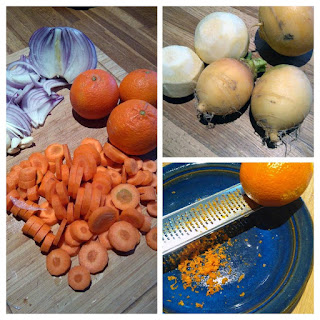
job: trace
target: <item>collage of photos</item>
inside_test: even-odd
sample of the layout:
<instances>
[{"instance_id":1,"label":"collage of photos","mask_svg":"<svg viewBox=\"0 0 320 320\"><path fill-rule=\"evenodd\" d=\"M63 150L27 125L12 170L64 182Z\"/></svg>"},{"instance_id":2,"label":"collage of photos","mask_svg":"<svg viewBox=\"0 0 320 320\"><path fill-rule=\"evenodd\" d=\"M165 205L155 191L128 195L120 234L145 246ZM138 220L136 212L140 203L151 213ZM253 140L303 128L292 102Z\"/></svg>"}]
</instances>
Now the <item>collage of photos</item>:
<instances>
[{"instance_id":1,"label":"collage of photos","mask_svg":"<svg viewBox=\"0 0 320 320\"><path fill-rule=\"evenodd\" d=\"M29 314L78 314L145 315L163 319L173 314L318 314L314 298L318 286L314 282L314 183L317 162L315 149L314 103L314 49L318 37L314 34L316 6L200 6L155 4L151 0L150 5L112 6L108 4L90 7L28 6L5 5L6 29L6 217L5 271L6 277L4 318Z\"/></svg>"}]
</instances>

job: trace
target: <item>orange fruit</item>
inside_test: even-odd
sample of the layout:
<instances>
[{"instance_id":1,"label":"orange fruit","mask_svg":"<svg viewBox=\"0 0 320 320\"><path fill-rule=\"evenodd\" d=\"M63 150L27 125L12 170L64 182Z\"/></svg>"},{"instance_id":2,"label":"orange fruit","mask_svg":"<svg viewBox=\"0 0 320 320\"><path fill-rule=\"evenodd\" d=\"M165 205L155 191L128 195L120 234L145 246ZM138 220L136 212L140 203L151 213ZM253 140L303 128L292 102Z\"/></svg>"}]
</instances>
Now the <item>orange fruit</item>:
<instances>
[{"instance_id":1,"label":"orange fruit","mask_svg":"<svg viewBox=\"0 0 320 320\"><path fill-rule=\"evenodd\" d=\"M119 98L119 91L118 86L114 77L106 71L98 69L91 69L93 70L88 70L78 75L75 79L70 90L70 99L73 109L82 117L86 119L99 119L109 115L113 108L117 105Z\"/></svg>"},{"instance_id":2,"label":"orange fruit","mask_svg":"<svg viewBox=\"0 0 320 320\"><path fill-rule=\"evenodd\" d=\"M147 153L155 148L157 144L157 109L147 102L142 100L132 99L119 104L111 113L107 122L107 130L110 143L112 144L123 152L129 155L141 155Z\"/></svg>"},{"instance_id":3,"label":"orange fruit","mask_svg":"<svg viewBox=\"0 0 320 320\"><path fill-rule=\"evenodd\" d=\"M147 101L155 107L157 107L157 73L154 71L146 69L138 69L131 72L124 78L120 84L119 88L120 94L120 98L122 102L132 99L137 99Z\"/></svg>"},{"instance_id":4,"label":"orange fruit","mask_svg":"<svg viewBox=\"0 0 320 320\"><path fill-rule=\"evenodd\" d=\"M308 186L313 173L313 167L312 163L277 163L242 163L240 169L240 181L247 196L262 206L272 206L276 207L285 205L299 198Z\"/></svg>"}]
</instances>

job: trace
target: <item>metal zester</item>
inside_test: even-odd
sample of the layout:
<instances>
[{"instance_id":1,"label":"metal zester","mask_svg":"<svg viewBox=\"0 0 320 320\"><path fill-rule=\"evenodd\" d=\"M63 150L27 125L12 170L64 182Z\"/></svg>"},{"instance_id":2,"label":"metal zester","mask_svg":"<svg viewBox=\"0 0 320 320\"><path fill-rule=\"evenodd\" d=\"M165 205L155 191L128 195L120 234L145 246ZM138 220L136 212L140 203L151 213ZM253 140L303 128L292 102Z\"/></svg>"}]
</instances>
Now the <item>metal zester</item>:
<instances>
[{"instance_id":1,"label":"metal zester","mask_svg":"<svg viewBox=\"0 0 320 320\"><path fill-rule=\"evenodd\" d=\"M199 238L217 230L243 217L247 216L261 208L261 207L246 196L240 183L229 188L175 211L163 217L163 234L162 239L163 255L168 254Z\"/></svg>"}]
</instances>

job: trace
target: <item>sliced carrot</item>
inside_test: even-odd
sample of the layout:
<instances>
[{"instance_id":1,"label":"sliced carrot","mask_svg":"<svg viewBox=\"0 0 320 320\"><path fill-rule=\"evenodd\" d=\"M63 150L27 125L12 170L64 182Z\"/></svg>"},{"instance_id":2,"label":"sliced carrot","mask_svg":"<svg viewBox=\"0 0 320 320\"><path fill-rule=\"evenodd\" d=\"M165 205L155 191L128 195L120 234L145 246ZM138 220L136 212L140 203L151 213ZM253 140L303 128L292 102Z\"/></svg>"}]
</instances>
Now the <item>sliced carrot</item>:
<instances>
[{"instance_id":1,"label":"sliced carrot","mask_svg":"<svg viewBox=\"0 0 320 320\"><path fill-rule=\"evenodd\" d=\"M34 181L36 180L36 176L37 170L35 167L25 167L27 168L22 168L19 173L19 181Z\"/></svg>"},{"instance_id":2,"label":"sliced carrot","mask_svg":"<svg viewBox=\"0 0 320 320\"><path fill-rule=\"evenodd\" d=\"M21 168L30 167L32 165L30 161L31 160L24 160L20 162L19 165Z\"/></svg>"},{"instance_id":3,"label":"sliced carrot","mask_svg":"<svg viewBox=\"0 0 320 320\"><path fill-rule=\"evenodd\" d=\"M76 199L78 191L80 187L81 183L83 177L84 169L83 167L79 166L76 171L75 179L73 187L73 199Z\"/></svg>"},{"instance_id":4,"label":"sliced carrot","mask_svg":"<svg viewBox=\"0 0 320 320\"><path fill-rule=\"evenodd\" d=\"M143 160L140 158L136 156L132 156L132 158L136 160L138 168L138 170L141 170L143 165Z\"/></svg>"},{"instance_id":5,"label":"sliced carrot","mask_svg":"<svg viewBox=\"0 0 320 320\"><path fill-rule=\"evenodd\" d=\"M23 217L23 221L24 219L25 221L29 219L32 216L38 213L40 211L37 209L32 209L28 210L24 213ZM35 207L36 205L34 202L33 206Z\"/></svg>"},{"instance_id":6,"label":"sliced carrot","mask_svg":"<svg viewBox=\"0 0 320 320\"><path fill-rule=\"evenodd\" d=\"M102 170L100 169L94 174L93 181L97 181L98 180L103 181L107 181L112 185L111 170L103 167L106 170Z\"/></svg>"},{"instance_id":7,"label":"sliced carrot","mask_svg":"<svg viewBox=\"0 0 320 320\"><path fill-rule=\"evenodd\" d=\"M19 192L15 189L11 190L6 196L6 207L7 211L11 211L9 210L11 209L13 205L12 198L17 199L21 196L20 195Z\"/></svg>"},{"instance_id":8,"label":"sliced carrot","mask_svg":"<svg viewBox=\"0 0 320 320\"><path fill-rule=\"evenodd\" d=\"M67 213L66 220L67 218L67 223L70 224L75 220L74 217L74 204L73 202L69 202L67 206Z\"/></svg>"},{"instance_id":9,"label":"sliced carrot","mask_svg":"<svg viewBox=\"0 0 320 320\"><path fill-rule=\"evenodd\" d=\"M136 228L132 226L129 222L125 221L118 221L113 224L109 229L108 236L108 238L112 247L117 250L122 252L126 252L130 251L134 249L137 243L137 237Z\"/></svg>"},{"instance_id":10,"label":"sliced carrot","mask_svg":"<svg viewBox=\"0 0 320 320\"><path fill-rule=\"evenodd\" d=\"M157 202L155 201L151 201L149 202L148 202L147 206L147 210L150 216L155 217L157 217Z\"/></svg>"},{"instance_id":11,"label":"sliced carrot","mask_svg":"<svg viewBox=\"0 0 320 320\"><path fill-rule=\"evenodd\" d=\"M144 215L137 210L133 208L129 208L124 210L123 210L120 215L120 218L118 218L122 221L126 221L132 224L134 227L138 229L141 228L144 222Z\"/></svg>"},{"instance_id":12,"label":"sliced carrot","mask_svg":"<svg viewBox=\"0 0 320 320\"><path fill-rule=\"evenodd\" d=\"M149 247L154 250L157 250L157 227L153 227L146 235L146 242Z\"/></svg>"},{"instance_id":13,"label":"sliced carrot","mask_svg":"<svg viewBox=\"0 0 320 320\"><path fill-rule=\"evenodd\" d=\"M108 175L108 169L105 167L101 165L97 167L97 169L96 173L101 172L107 173Z\"/></svg>"},{"instance_id":14,"label":"sliced carrot","mask_svg":"<svg viewBox=\"0 0 320 320\"><path fill-rule=\"evenodd\" d=\"M102 271L107 265L108 261L108 254L106 249L97 241L90 241L89 243L82 246L79 252L79 261L80 265L86 268L91 274L95 274Z\"/></svg>"},{"instance_id":15,"label":"sliced carrot","mask_svg":"<svg viewBox=\"0 0 320 320\"><path fill-rule=\"evenodd\" d=\"M58 247L65 251L69 254L70 257L76 256L79 252L80 250L80 246L76 246L74 247L70 246L66 243L64 237L64 233L60 240L58 244Z\"/></svg>"},{"instance_id":16,"label":"sliced carrot","mask_svg":"<svg viewBox=\"0 0 320 320\"><path fill-rule=\"evenodd\" d=\"M103 245L102 246L108 250L111 250L112 248L112 247L108 238L108 230L98 235L99 242Z\"/></svg>"},{"instance_id":17,"label":"sliced carrot","mask_svg":"<svg viewBox=\"0 0 320 320\"><path fill-rule=\"evenodd\" d=\"M36 243L41 243L41 242L51 230L51 227L48 225L44 223L33 238Z\"/></svg>"},{"instance_id":18,"label":"sliced carrot","mask_svg":"<svg viewBox=\"0 0 320 320\"><path fill-rule=\"evenodd\" d=\"M17 172L11 172L13 173L9 173L6 177L6 192L7 194L13 190L17 188L19 180L19 176Z\"/></svg>"},{"instance_id":19,"label":"sliced carrot","mask_svg":"<svg viewBox=\"0 0 320 320\"><path fill-rule=\"evenodd\" d=\"M144 160L142 165L142 169L145 170L147 170L153 173L155 173L157 170L157 165L156 161L150 160Z\"/></svg>"},{"instance_id":20,"label":"sliced carrot","mask_svg":"<svg viewBox=\"0 0 320 320\"><path fill-rule=\"evenodd\" d=\"M63 162L62 163L62 158L56 158L55 161L55 171L56 177L58 180L62 180L62 173L61 169Z\"/></svg>"},{"instance_id":21,"label":"sliced carrot","mask_svg":"<svg viewBox=\"0 0 320 320\"><path fill-rule=\"evenodd\" d=\"M57 163L56 162L56 159L59 159L60 157L61 161L64 157L64 154L63 145L58 143L52 143L54 144L50 144L45 150L45 155L48 160L48 161Z\"/></svg>"},{"instance_id":22,"label":"sliced carrot","mask_svg":"<svg viewBox=\"0 0 320 320\"><path fill-rule=\"evenodd\" d=\"M122 181L121 174L113 170L109 169L108 172L111 178L112 182L112 186L113 188L118 185L121 184L121 179Z\"/></svg>"},{"instance_id":23,"label":"sliced carrot","mask_svg":"<svg viewBox=\"0 0 320 320\"><path fill-rule=\"evenodd\" d=\"M48 170L49 164L47 159L46 156L39 152L34 152L36 153L31 154L29 158L29 160L32 166L40 170L45 175Z\"/></svg>"},{"instance_id":24,"label":"sliced carrot","mask_svg":"<svg viewBox=\"0 0 320 320\"><path fill-rule=\"evenodd\" d=\"M112 207L104 206L105 207L100 207L95 210L91 213L89 218L88 220L88 224L90 231L94 234L100 234L108 230L112 224L119 220L119 213L114 209Z\"/></svg>"},{"instance_id":25,"label":"sliced carrot","mask_svg":"<svg viewBox=\"0 0 320 320\"><path fill-rule=\"evenodd\" d=\"M39 200L38 185L36 185L28 189L27 190L27 198L32 201L37 202Z\"/></svg>"},{"instance_id":26,"label":"sliced carrot","mask_svg":"<svg viewBox=\"0 0 320 320\"><path fill-rule=\"evenodd\" d=\"M112 164L114 165L109 165L107 168L111 170L113 170L119 173L121 173L123 164L117 163Z\"/></svg>"},{"instance_id":27,"label":"sliced carrot","mask_svg":"<svg viewBox=\"0 0 320 320\"><path fill-rule=\"evenodd\" d=\"M140 193L140 199L143 201L152 201L156 200L156 192L154 187L150 186L146 186L142 187L139 187L137 188L139 193Z\"/></svg>"},{"instance_id":28,"label":"sliced carrot","mask_svg":"<svg viewBox=\"0 0 320 320\"><path fill-rule=\"evenodd\" d=\"M137 161L133 158L126 158L124 162L124 166L125 170L128 174L128 175L132 175L130 176L137 174L138 170L138 165Z\"/></svg>"},{"instance_id":29,"label":"sliced carrot","mask_svg":"<svg viewBox=\"0 0 320 320\"><path fill-rule=\"evenodd\" d=\"M75 240L72 236L70 232L70 226L69 224L66 228L64 235L65 240L66 244L68 244L70 246L75 247L79 247L81 244L81 242Z\"/></svg>"},{"instance_id":30,"label":"sliced carrot","mask_svg":"<svg viewBox=\"0 0 320 320\"><path fill-rule=\"evenodd\" d=\"M72 160L69 148L67 144L63 144L63 151L64 157L66 161L66 166L67 164L68 168L71 168L72 162Z\"/></svg>"},{"instance_id":31,"label":"sliced carrot","mask_svg":"<svg viewBox=\"0 0 320 320\"><path fill-rule=\"evenodd\" d=\"M87 241L92 238L93 235L90 230L87 222L83 220L76 220L70 224L70 233L73 239L74 239L79 242L82 242Z\"/></svg>"},{"instance_id":32,"label":"sliced carrot","mask_svg":"<svg viewBox=\"0 0 320 320\"><path fill-rule=\"evenodd\" d=\"M50 178L46 183L45 190L44 195L45 193L45 197L49 203L52 203L52 198L56 193L56 188L57 180ZM39 190L38 191L39 193Z\"/></svg>"},{"instance_id":33,"label":"sliced carrot","mask_svg":"<svg viewBox=\"0 0 320 320\"><path fill-rule=\"evenodd\" d=\"M106 194L102 194L101 197L100 203L99 207L101 207L105 206L106 197L107 195Z\"/></svg>"},{"instance_id":34,"label":"sliced carrot","mask_svg":"<svg viewBox=\"0 0 320 320\"><path fill-rule=\"evenodd\" d=\"M46 210L41 210L39 216L47 225L52 226L59 222L58 221L57 217L56 217L54 209L50 206L48 202L46 201L40 205L40 209L41 208Z\"/></svg>"},{"instance_id":35,"label":"sliced carrot","mask_svg":"<svg viewBox=\"0 0 320 320\"><path fill-rule=\"evenodd\" d=\"M83 199L81 206L80 212L81 216L85 216L87 213L90 207L91 200L92 194L92 185L91 183L87 183L84 188L85 188Z\"/></svg>"},{"instance_id":36,"label":"sliced carrot","mask_svg":"<svg viewBox=\"0 0 320 320\"><path fill-rule=\"evenodd\" d=\"M103 147L104 154L113 161L117 163L123 164L125 159L127 158L127 156L119 150L112 145L110 143L106 142Z\"/></svg>"},{"instance_id":37,"label":"sliced carrot","mask_svg":"<svg viewBox=\"0 0 320 320\"><path fill-rule=\"evenodd\" d=\"M65 183L66 187L68 185L69 177L69 168L66 164L62 164L61 169L61 180Z\"/></svg>"},{"instance_id":38,"label":"sliced carrot","mask_svg":"<svg viewBox=\"0 0 320 320\"><path fill-rule=\"evenodd\" d=\"M153 173L153 179L150 185L151 186L155 187L156 189L157 185L157 175Z\"/></svg>"},{"instance_id":39,"label":"sliced carrot","mask_svg":"<svg viewBox=\"0 0 320 320\"><path fill-rule=\"evenodd\" d=\"M145 176L145 178L141 183L142 186L146 186L151 184L153 180L153 173L147 170L143 170L143 172Z\"/></svg>"},{"instance_id":40,"label":"sliced carrot","mask_svg":"<svg viewBox=\"0 0 320 320\"><path fill-rule=\"evenodd\" d=\"M75 149L74 154L74 159L77 155L82 154L84 154L93 156L96 162L96 165L99 166L101 162L101 158L99 153L96 149L95 147L90 144L82 144Z\"/></svg>"},{"instance_id":41,"label":"sliced carrot","mask_svg":"<svg viewBox=\"0 0 320 320\"><path fill-rule=\"evenodd\" d=\"M11 166L10 173L13 172L17 172L19 175L19 173L22 168L20 165L14 165L12 168Z\"/></svg>"},{"instance_id":42,"label":"sliced carrot","mask_svg":"<svg viewBox=\"0 0 320 320\"><path fill-rule=\"evenodd\" d=\"M55 186L57 194L58 195L61 202L64 206L68 204L69 202L69 200L68 191L64 182L62 181L60 181L56 183Z\"/></svg>"},{"instance_id":43,"label":"sliced carrot","mask_svg":"<svg viewBox=\"0 0 320 320\"><path fill-rule=\"evenodd\" d=\"M83 291L87 289L90 285L91 281L90 271L89 273L88 269L80 265L81 266L76 266L72 268L71 269L68 273L68 283L71 288L76 291Z\"/></svg>"},{"instance_id":44,"label":"sliced carrot","mask_svg":"<svg viewBox=\"0 0 320 320\"><path fill-rule=\"evenodd\" d=\"M94 210L98 208L101 201L101 197L102 195L101 190L93 186L92 187L92 193L90 205L89 209L84 219L87 220L88 220L91 214Z\"/></svg>"},{"instance_id":45,"label":"sliced carrot","mask_svg":"<svg viewBox=\"0 0 320 320\"><path fill-rule=\"evenodd\" d=\"M23 226L22 231L24 234L28 234L29 230L33 223L37 222L38 223L44 222L41 220L42 219L34 215L30 217Z\"/></svg>"},{"instance_id":46,"label":"sliced carrot","mask_svg":"<svg viewBox=\"0 0 320 320\"><path fill-rule=\"evenodd\" d=\"M134 208L139 204L140 200L140 196L139 192L136 187L130 184L119 184L119 185L112 189L111 192L112 201L115 207L121 210L124 210L128 208Z\"/></svg>"},{"instance_id":47,"label":"sliced carrot","mask_svg":"<svg viewBox=\"0 0 320 320\"><path fill-rule=\"evenodd\" d=\"M144 175L143 171L139 170L136 175L131 176L127 179L127 183L130 184L137 186L142 184L141 183L144 181L145 177L145 173Z\"/></svg>"},{"instance_id":48,"label":"sliced carrot","mask_svg":"<svg viewBox=\"0 0 320 320\"><path fill-rule=\"evenodd\" d=\"M55 238L53 242L54 245L57 245L65 229L67 222L67 220L65 219L63 219L55 236Z\"/></svg>"},{"instance_id":49,"label":"sliced carrot","mask_svg":"<svg viewBox=\"0 0 320 320\"><path fill-rule=\"evenodd\" d=\"M43 220L40 218L41 219L37 221L37 220L32 224L28 231L28 235L31 235L29 236L34 237L36 234L44 224Z\"/></svg>"},{"instance_id":50,"label":"sliced carrot","mask_svg":"<svg viewBox=\"0 0 320 320\"><path fill-rule=\"evenodd\" d=\"M124 184L127 182L127 173L124 166L123 165L121 172L121 183Z\"/></svg>"},{"instance_id":51,"label":"sliced carrot","mask_svg":"<svg viewBox=\"0 0 320 320\"><path fill-rule=\"evenodd\" d=\"M80 154L74 155L73 164L74 165L78 166L83 167L84 172L83 173L83 179L84 181L88 181L93 178L94 174L96 173L97 167L96 162L92 154L88 153L89 154L81 153Z\"/></svg>"},{"instance_id":52,"label":"sliced carrot","mask_svg":"<svg viewBox=\"0 0 320 320\"><path fill-rule=\"evenodd\" d=\"M54 210L56 216L58 220L62 220L65 219L67 214L66 209L62 204L58 195L57 194L53 194L52 197L52 207Z\"/></svg>"},{"instance_id":53,"label":"sliced carrot","mask_svg":"<svg viewBox=\"0 0 320 320\"><path fill-rule=\"evenodd\" d=\"M16 216L20 213L18 212L22 209L20 207L14 204L11 208L10 211L13 215L14 217L18 217ZM22 200L24 199L20 198L18 199Z\"/></svg>"},{"instance_id":54,"label":"sliced carrot","mask_svg":"<svg viewBox=\"0 0 320 320\"><path fill-rule=\"evenodd\" d=\"M142 210L142 208L140 204L139 204L134 208L141 213L143 213Z\"/></svg>"},{"instance_id":55,"label":"sliced carrot","mask_svg":"<svg viewBox=\"0 0 320 320\"><path fill-rule=\"evenodd\" d=\"M73 215L74 215L73 219L76 220L80 219L81 209L82 204L84 196L85 188L81 187L80 187L78 191L74 207Z\"/></svg>"},{"instance_id":56,"label":"sliced carrot","mask_svg":"<svg viewBox=\"0 0 320 320\"><path fill-rule=\"evenodd\" d=\"M139 230L144 233L146 233L150 231L152 222L152 218L150 216L146 215L144 215L144 222L142 226Z\"/></svg>"},{"instance_id":57,"label":"sliced carrot","mask_svg":"<svg viewBox=\"0 0 320 320\"><path fill-rule=\"evenodd\" d=\"M105 167L110 166L112 166L114 163L114 161L113 161L105 155L103 149L100 153L101 162L101 166Z\"/></svg>"},{"instance_id":58,"label":"sliced carrot","mask_svg":"<svg viewBox=\"0 0 320 320\"><path fill-rule=\"evenodd\" d=\"M75 180L77 169L78 165L77 164L73 164L70 169L68 185L68 194L71 198L73 195L73 191Z\"/></svg>"},{"instance_id":59,"label":"sliced carrot","mask_svg":"<svg viewBox=\"0 0 320 320\"><path fill-rule=\"evenodd\" d=\"M49 232L44 239L42 243L40 248L41 252L45 253L49 252L50 249L52 245L53 241L55 237L55 235L51 232Z\"/></svg>"},{"instance_id":60,"label":"sliced carrot","mask_svg":"<svg viewBox=\"0 0 320 320\"><path fill-rule=\"evenodd\" d=\"M27 189L23 189L19 187L18 186L17 190L19 193L21 198L25 199L23 200L27 199Z\"/></svg>"},{"instance_id":61,"label":"sliced carrot","mask_svg":"<svg viewBox=\"0 0 320 320\"><path fill-rule=\"evenodd\" d=\"M107 195L110 191L112 187L109 181L107 180L94 180L92 183L93 188L101 189L100 190L102 195Z\"/></svg>"},{"instance_id":62,"label":"sliced carrot","mask_svg":"<svg viewBox=\"0 0 320 320\"><path fill-rule=\"evenodd\" d=\"M48 165L48 170L55 174L56 172L56 163L51 161L48 162L49 167Z\"/></svg>"},{"instance_id":63,"label":"sliced carrot","mask_svg":"<svg viewBox=\"0 0 320 320\"><path fill-rule=\"evenodd\" d=\"M80 144L80 145L85 144L90 144L100 153L102 150L102 146L100 142L96 139L94 138L88 137L84 139L83 139Z\"/></svg>"},{"instance_id":64,"label":"sliced carrot","mask_svg":"<svg viewBox=\"0 0 320 320\"><path fill-rule=\"evenodd\" d=\"M37 169L36 182L37 186L38 185L41 183L44 176L41 170L39 169Z\"/></svg>"},{"instance_id":65,"label":"sliced carrot","mask_svg":"<svg viewBox=\"0 0 320 320\"><path fill-rule=\"evenodd\" d=\"M48 172L44 175L40 185L38 191L40 195L40 196L45 197L45 189L46 185L49 180L49 179L53 179L56 180L55 175L50 171L46 171Z\"/></svg>"},{"instance_id":66,"label":"sliced carrot","mask_svg":"<svg viewBox=\"0 0 320 320\"><path fill-rule=\"evenodd\" d=\"M36 180L34 179L32 180L25 181L23 180L19 180L18 184L19 188L24 189L32 188L36 183Z\"/></svg>"},{"instance_id":67,"label":"sliced carrot","mask_svg":"<svg viewBox=\"0 0 320 320\"><path fill-rule=\"evenodd\" d=\"M65 274L69 269L71 265L71 259L67 252L59 248L53 250L47 255L46 260L46 265L47 269L51 275L55 276L59 276Z\"/></svg>"}]
</instances>

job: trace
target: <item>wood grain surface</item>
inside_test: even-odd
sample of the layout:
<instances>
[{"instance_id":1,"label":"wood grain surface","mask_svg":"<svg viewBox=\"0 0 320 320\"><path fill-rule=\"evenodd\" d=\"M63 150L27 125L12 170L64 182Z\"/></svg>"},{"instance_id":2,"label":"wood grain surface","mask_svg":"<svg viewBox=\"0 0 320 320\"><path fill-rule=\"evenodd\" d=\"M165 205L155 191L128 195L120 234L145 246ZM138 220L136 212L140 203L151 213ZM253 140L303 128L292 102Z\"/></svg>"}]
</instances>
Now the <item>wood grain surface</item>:
<instances>
[{"instance_id":1,"label":"wood grain surface","mask_svg":"<svg viewBox=\"0 0 320 320\"><path fill-rule=\"evenodd\" d=\"M314 269L313 267L310 277L307 282L306 286L300 299L294 308L291 313L296 314L314 314ZM312 221L314 221L314 176L313 176L307 188L301 197L309 211ZM170 164L170 162L163 162L163 166Z\"/></svg>"},{"instance_id":2,"label":"wood grain surface","mask_svg":"<svg viewBox=\"0 0 320 320\"><path fill-rule=\"evenodd\" d=\"M243 114L233 114L223 119L212 129L208 129L206 125L197 119L196 104L196 99L169 99L164 97L163 108L163 155L167 157L201 157L212 156L227 157L231 156L274 157L283 156L299 157L304 156L313 157L313 145L314 123L313 108L302 124L298 132L298 139L295 134L285 137L284 143L275 148L262 143L263 134L250 114L250 108L248 103L242 110ZM249 51L253 51L253 57L261 57L268 62L268 68L283 63L292 64L301 68L307 75L313 87L313 51L299 57L290 58L282 56L273 51L259 36L257 31L258 15L258 7L204 7L163 7L163 46L176 45L186 46L194 50L194 35L195 29L200 20L210 13L218 11L224 11L236 14L246 23L250 36Z\"/></svg>"},{"instance_id":3,"label":"wood grain surface","mask_svg":"<svg viewBox=\"0 0 320 320\"><path fill-rule=\"evenodd\" d=\"M118 255L109 250L109 262L105 272L92 276L92 287L85 292L75 292L67 285L67 276L53 277L47 272L45 264L46 257L40 253L40 249L33 240L23 235L21 231L23 223L8 215L7 220L7 313L157 313L157 264L156 253L147 246L144 236L132 255ZM7 63L17 60L21 54L28 54L28 40L34 31L43 26L68 26L77 28L84 32L96 45L98 57L98 68L107 70L120 82L128 72L138 68L145 68L156 70L156 36L157 14L156 8L106 8L100 7L87 10L76 10L68 8L30 7L23 8L15 7L7 7ZM106 119L99 121L85 121L72 112L69 97L69 87L58 91L65 99L50 113L43 127L33 131L35 146L25 150L15 156L7 156L7 171L14 165L29 157L31 153L38 151L42 152L51 142L68 143L71 153L82 139L89 136L95 137L103 143L107 140ZM72 258L74 265L78 264L77 258ZM147 156L155 157L154 152ZM157 219L153 219L154 226Z\"/></svg>"}]
</instances>

